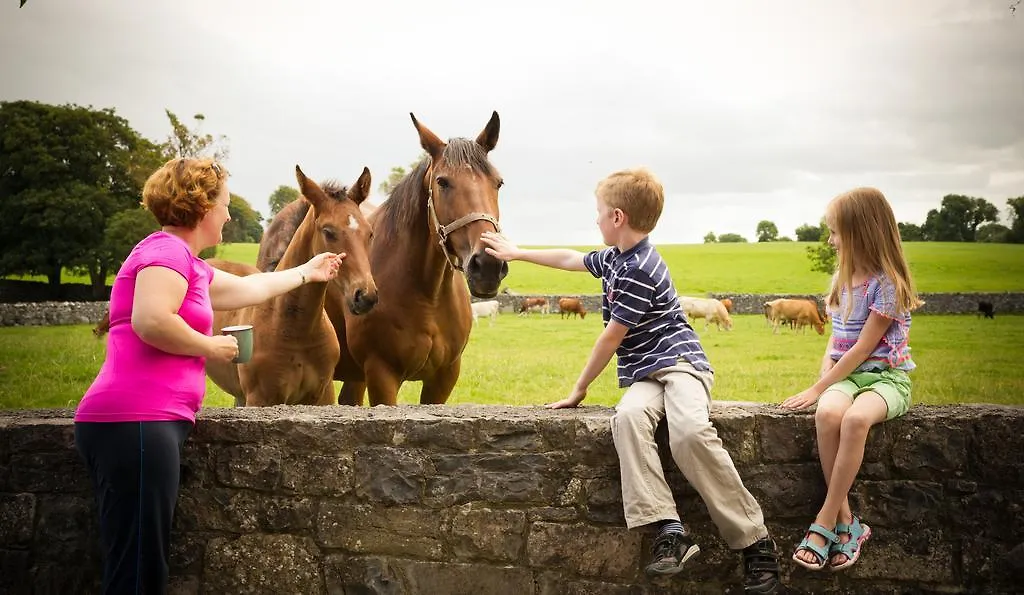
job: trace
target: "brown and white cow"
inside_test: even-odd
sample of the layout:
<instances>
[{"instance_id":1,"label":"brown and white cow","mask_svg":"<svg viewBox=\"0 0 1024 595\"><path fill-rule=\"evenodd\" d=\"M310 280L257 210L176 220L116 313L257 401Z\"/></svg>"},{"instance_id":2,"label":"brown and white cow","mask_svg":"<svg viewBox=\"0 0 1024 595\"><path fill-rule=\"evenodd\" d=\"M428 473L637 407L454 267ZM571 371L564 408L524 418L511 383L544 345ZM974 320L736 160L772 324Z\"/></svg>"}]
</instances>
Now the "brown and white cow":
<instances>
[{"instance_id":1,"label":"brown and white cow","mask_svg":"<svg viewBox=\"0 0 1024 595\"><path fill-rule=\"evenodd\" d=\"M579 298L560 298L558 301L559 308L562 318L578 315L581 319L585 319L586 310Z\"/></svg>"},{"instance_id":2,"label":"brown and white cow","mask_svg":"<svg viewBox=\"0 0 1024 595\"><path fill-rule=\"evenodd\" d=\"M531 298L525 298L520 301L517 311L520 316L527 316L529 312L538 311L543 314L550 314L550 307L548 299L543 297L533 297Z\"/></svg>"}]
</instances>

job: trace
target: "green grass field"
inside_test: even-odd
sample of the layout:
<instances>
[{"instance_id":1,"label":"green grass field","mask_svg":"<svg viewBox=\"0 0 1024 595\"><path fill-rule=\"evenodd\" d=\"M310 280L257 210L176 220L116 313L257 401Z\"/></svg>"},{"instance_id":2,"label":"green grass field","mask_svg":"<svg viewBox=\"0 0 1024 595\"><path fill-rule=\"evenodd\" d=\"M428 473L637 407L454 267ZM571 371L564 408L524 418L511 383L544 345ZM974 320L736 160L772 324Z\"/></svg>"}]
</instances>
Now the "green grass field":
<instances>
[{"instance_id":1,"label":"green grass field","mask_svg":"<svg viewBox=\"0 0 1024 595\"><path fill-rule=\"evenodd\" d=\"M698 295L707 292L738 293L824 293L829 280L827 274L811 272L806 252L809 243L779 242L746 244L696 244L659 246L659 250L668 264L678 291L682 294ZM1024 291L1024 244L997 244L911 242L904 245L919 292L981 292ZM512 262L504 285L519 293L566 294L600 293L599 282L589 275L548 269L527 263ZM254 244L226 244L218 247L218 258L255 264L258 246ZM87 282L86 278L68 276L62 282ZM587 247L575 247L581 250L592 249Z\"/></svg>"},{"instance_id":2,"label":"green grass field","mask_svg":"<svg viewBox=\"0 0 1024 595\"><path fill-rule=\"evenodd\" d=\"M461 378L449 403L537 405L561 399L573 384L602 326L598 316L590 316L584 321L537 315L525 318L505 313L491 326L485 321L474 329L465 353ZM967 402L1024 405L1024 344L1024 316L1001 316L995 320L982 320L972 315L915 317L911 343L919 369L913 375L915 403L943 404ZM809 386L815 377L827 336L784 331L773 336L761 316L736 316L732 332L698 330L716 371L715 400L776 402ZM87 326L0 328L0 408L74 407L97 373L104 357L104 342L94 338ZM584 404L613 405L621 394L615 383L613 362L593 385ZM209 382L205 406L230 406L234 400ZM401 403L418 403L419 383L407 383L399 394Z\"/></svg>"}]
</instances>

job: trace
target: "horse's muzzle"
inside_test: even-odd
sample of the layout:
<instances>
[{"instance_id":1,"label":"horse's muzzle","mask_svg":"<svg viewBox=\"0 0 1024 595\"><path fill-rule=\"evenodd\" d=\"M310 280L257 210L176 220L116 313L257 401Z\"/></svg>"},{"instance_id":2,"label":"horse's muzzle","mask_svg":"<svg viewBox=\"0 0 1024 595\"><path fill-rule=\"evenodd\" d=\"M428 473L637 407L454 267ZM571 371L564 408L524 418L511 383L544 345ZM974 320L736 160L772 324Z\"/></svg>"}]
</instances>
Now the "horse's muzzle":
<instances>
[{"instance_id":1,"label":"horse's muzzle","mask_svg":"<svg viewBox=\"0 0 1024 595\"><path fill-rule=\"evenodd\" d=\"M473 254L466 262L465 273L470 291L473 296L479 298L492 298L496 296L501 282L508 274L508 266L506 262L497 259L482 250Z\"/></svg>"},{"instance_id":2,"label":"horse's muzzle","mask_svg":"<svg viewBox=\"0 0 1024 595\"><path fill-rule=\"evenodd\" d=\"M378 298L376 291L368 292L361 289L357 289L350 299L348 305L350 312L354 315L361 315L367 313L377 304Z\"/></svg>"}]
</instances>

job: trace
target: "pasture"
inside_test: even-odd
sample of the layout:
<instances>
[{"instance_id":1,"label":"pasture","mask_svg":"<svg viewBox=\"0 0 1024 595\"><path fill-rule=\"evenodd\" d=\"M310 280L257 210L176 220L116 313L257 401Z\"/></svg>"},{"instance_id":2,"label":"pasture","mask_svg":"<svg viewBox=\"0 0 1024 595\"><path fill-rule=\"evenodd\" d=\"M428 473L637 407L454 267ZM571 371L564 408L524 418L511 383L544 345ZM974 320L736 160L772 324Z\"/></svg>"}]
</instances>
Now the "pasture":
<instances>
[{"instance_id":1,"label":"pasture","mask_svg":"<svg viewBox=\"0 0 1024 595\"><path fill-rule=\"evenodd\" d=\"M556 314L522 317L502 313L492 327L485 318L473 329L463 362L462 375L448 404L540 405L564 397L577 376L601 327L600 316L562 320ZM911 337L912 354L920 369L913 374L914 402L931 404L970 403L1024 404L1024 344L1024 316L999 316L994 320L977 319L974 315L925 315L915 317ZM815 376L828 334L799 334L787 329L773 337L761 316L735 316L733 332L704 331L702 320L696 326L716 371L715 400L776 402L810 385ZM104 342L94 338L87 326L0 328L0 408L74 407L103 362ZM584 405L614 405L622 392L616 386L613 362L592 386ZM205 406L230 406L234 400L209 382ZM400 404L417 403L419 383L407 383L399 394Z\"/></svg>"},{"instance_id":2,"label":"pasture","mask_svg":"<svg viewBox=\"0 0 1024 595\"><path fill-rule=\"evenodd\" d=\"M811 271L805 248L811 243L791 242L774 243L661 245L657 248L668 264L678 291L683 295L702 295L708 292L738 293L823 293L828 283L828 275ZM1024 291L1024 244L906 242L904 247L919 292L981 292ZM591 294L600 292L599 282L588 275L547 269L530 263L512 262L504 285L520 294ZM217 248L217 258L252 264L256 264L257 244L223 244ZM87 283L88 279L65 274L63 283ZM43 277L16 277L43 281ZM580 251L594 248L579 246Z\"/></svg>"}]
</instances>

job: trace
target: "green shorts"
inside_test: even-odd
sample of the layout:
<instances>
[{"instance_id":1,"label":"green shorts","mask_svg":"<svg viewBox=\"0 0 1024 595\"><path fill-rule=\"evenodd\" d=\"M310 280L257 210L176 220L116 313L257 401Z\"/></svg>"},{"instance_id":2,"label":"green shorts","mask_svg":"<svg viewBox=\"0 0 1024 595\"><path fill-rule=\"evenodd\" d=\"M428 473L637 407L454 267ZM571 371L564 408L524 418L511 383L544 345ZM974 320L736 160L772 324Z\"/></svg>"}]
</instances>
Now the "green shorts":
<instances>
[{"instance_id":1,"label":"green shorts","mask_svg":"<svg viewBox=\"0 0 1024 595\"><path fill-rule=\"evenodd\" d=\"M887 404L888 411L886 421L902 416L909 410L911 403L911 382L906 372L902 370L891 369L876 371L855 372L845 379L830 386L826 391L837 391L847 395L852 399L865 392L874 392L880 395Z\"/></svg>"}]
</instances>

